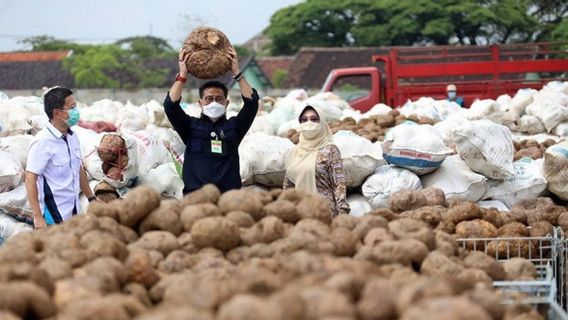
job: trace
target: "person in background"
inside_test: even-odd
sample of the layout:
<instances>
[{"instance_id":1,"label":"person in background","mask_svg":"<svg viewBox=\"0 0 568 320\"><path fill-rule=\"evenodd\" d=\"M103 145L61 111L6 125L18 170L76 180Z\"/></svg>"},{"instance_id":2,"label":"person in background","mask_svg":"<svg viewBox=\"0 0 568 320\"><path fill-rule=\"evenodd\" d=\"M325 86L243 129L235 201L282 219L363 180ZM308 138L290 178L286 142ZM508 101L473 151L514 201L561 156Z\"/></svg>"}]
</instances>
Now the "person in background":
<instances>
[{"instance_id":1,"label":"person in background","mask_svg":"<svg viewBox=\"0 0 568 320\"><path fill-rule=\"evenodd\" d=\"M306 106L299 116L300 128L299 126L300 137L298 145L291 151L286 160L286 171L283 189L296 188L301 190L319 194L326 198L329 202L332 210L333 217L350 212L350 208L346 200L346 177L339 149L331 142L332 133L327 123L325 115L318 107Z\"/></svg>"},{"instance_id":2,"label":"person in background","mask_svg":"<svg viewBox=\"0 0 568 320\"><path fill-rule=\"evenodd\" d=\"M188 75L187 60L189 56L183 48L179 54L179 73L164 102L165 112L173 127L180 136L186 146L182 175L184 183L183 193L186 194L200 188L206 184L213 183L223 192L241 187L240 169L238 147L252 124L259 108L259 95L249 84L240 70L236 51L231 47L227 57L232 62L231 71L240 88L244 106L235 118L226 119L226 108L229 103L227 86L217 81L207 81L199 89L199 105L203 110L200 118L191 117L185 113L180 105L182 90Z\"/></svg>"},{"instance_id":3,"label":"person in background","mask_svg":"<svg viewBox=\"0 0 568 320\"><path fill-rule=\"evenodd\" d=\"M447 100L450 101L454 102L461 106L462 107L464 107L464 100L462 97L458 97L457 94L457 87L453 84L449 84L446 89L447 93Z\"/></svg>"},{"instance_id":4,"label":"person in background","mask_svg":"<svg viewBox=\"0 0 568 320\"><path fill-rule=\"evenodd\" d=\"M42 228L48 225L57 224L69 219L80 211L79 196L81 191L90 202L96 199L88 183L86 173L82 165L81 150L78 137L71 128L79 122L80 114L71 90L63 87L55 87L48 90L44 95L44 108L49 120L48 125L36 135L31 143L27 159L25 181L28 200L33 214L34 225L36 229Z\"/></svg>"}]
</instances>

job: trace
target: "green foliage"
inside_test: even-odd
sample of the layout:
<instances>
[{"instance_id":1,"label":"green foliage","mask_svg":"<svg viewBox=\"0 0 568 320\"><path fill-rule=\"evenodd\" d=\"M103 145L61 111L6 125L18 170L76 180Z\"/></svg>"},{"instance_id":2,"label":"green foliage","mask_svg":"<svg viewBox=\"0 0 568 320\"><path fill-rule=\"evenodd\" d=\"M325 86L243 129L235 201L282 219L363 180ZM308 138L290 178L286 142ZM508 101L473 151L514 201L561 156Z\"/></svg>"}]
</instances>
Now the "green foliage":
<instances>
[{"instance_id":1,"label":"green foliage","mask_svg":"<svg viewBox=\"0 0 568 320\"><path fill-rule=\"evenodd\" d=\"M551 33L551 37L550 35L551 40L560 41L568 41L568 19L562 22L556 26L556 27Z\"/></svg>"},{"instance_id":2,"label":"green foliage","mask_svg":"<svg viewBox=\"0 0 568 320\"><path fill-rule=\"evenodd\" d=\"M288 7L280 10L273 15L269 26L266 31L269 36L272 40L272 45L271 50L273 54L294 54L298 49L306 44L313 46L347 46L352 45L352 40L349 32L355 20L355 16L351 9L348 8L349 1L308 0L297 5Z\"/></svg>"},{"instance_id":3,"label":"green foliage","mask_svg":"<svg viewBox=\"0 0 568 320\"><path fill-rule=\"evenodd\" d=\"M448 44L485 44L568 39L562 25L568 16L568 2L564 0L367 0L339 0L335 1L315 0L307 0L298 4L281 9L271 17L270 26L264 31L272 40L271 53L275 55L286 54L295 54L301 47L308 46L336 47L341 46L374 46Z\"/></svg>"},{"instance_id":4,"label":"green foliage","mask_svg":"<svg viewBox=\"0 0 568 320\"><path fill-rule=\"evenodd\" d=\"M73 54L63 61L63 67L73 75L76 87L91 88L126 88L131 89L162 86L166 82L169 69L153 66L153 62L160 59L175 59L177 54L165 40L149 36L125 38L109 45L85 45L57 39L49 36L38 36L23 40L22 43L29 45L33 51L73 50Z\"/></svg>"},{"instance_id":5,"label":"green foliage","mask_svg":"<svg viewBox=\"0 0 568 320\"><path fill-rule=\"evenodd\" d=\"M121 49L115 45L106 45L104 46L98 46L87 49L84 53L74 55L64 60L64 67L75 77L75 84L77 87L92 88L119 88L121 84L107 75L113 71L120 70L123 66L120 61L121 55Z\"/></svg>"},{"instance_id":6,"label":"green foliage","mask_svg":"<svg viewBox=\"0 0 568 320\"><path fill-rule=\"evenodd\" d=\"M172 47L168 44L166 40L150 36L140 36L138 37L132 37L123 39L116 41L116 44L122 48L128 51L129 55L133 58L147 59L151 58L168 57L175 52Z\"/></svg>"},{"instance_id":7,"label":"green foliage","mask_svg":"<svg viewBox=\"0 0 568 320\"><path fill-rule=\"evenodd\" d=\"M57 39L51 36L43 35L26 38L18 42L31 47L31 51L49 51L68 50L72 50L76 54L81 54L90 48L94 46L90 45L84 45L71 42L70 41Z\"/></svg>"},{"instance_id":8,"label":"green foliage","mask_svg":"<svg viewBox=\"0 0 568 320\"><path fill-rule=\"evenodd\" d=\"M234 45L235 50L236 50L239 57L245 57L254 55L254 52L251 50L243 46L238 45Z\"/></svg>"},{"instance_id":9,"label":"green foliage","mask_svg":"<svg viewBox=\"0 0 568 320\"><path fill-rule=\"evenodd\" d=\"M282 88L283 86L283 84L288 74L288 71L284 69L276 69L272 77L271 82L275 89L276 88Z\"/></svg>"}]
</instances>

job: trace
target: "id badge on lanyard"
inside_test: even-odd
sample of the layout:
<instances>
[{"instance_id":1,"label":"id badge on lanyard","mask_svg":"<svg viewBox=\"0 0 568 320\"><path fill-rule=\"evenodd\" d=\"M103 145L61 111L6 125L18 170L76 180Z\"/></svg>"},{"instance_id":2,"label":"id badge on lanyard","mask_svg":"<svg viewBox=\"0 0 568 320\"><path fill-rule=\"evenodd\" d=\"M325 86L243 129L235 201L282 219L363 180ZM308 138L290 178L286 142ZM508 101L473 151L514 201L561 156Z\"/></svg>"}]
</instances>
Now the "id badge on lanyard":
<instances>
[{"instance_id":1,"label":"id badge on lanyard","mask_svg":"<svg viewBox=\"0 0 568 320\"><path fill-rule=\"evenodd\" d=\"M211 153L222 154L223 152L223 140L219 140L219 138L215 132L214 130L212 133L211 131ZM225 138L225 133L224 135L223 130L221 130L221 139Z\"/></svg>"},{"instance_id":2,"label":"id badge on lanyard","mask_svg":"<svg viewBox=\"0 0 568 320\"><path fill-rule=\"evenodd\" d=\"M214 153L218 154L222 154L222 141L220 140L211 140L211 152Z\"/></svg>"}]
</instances>

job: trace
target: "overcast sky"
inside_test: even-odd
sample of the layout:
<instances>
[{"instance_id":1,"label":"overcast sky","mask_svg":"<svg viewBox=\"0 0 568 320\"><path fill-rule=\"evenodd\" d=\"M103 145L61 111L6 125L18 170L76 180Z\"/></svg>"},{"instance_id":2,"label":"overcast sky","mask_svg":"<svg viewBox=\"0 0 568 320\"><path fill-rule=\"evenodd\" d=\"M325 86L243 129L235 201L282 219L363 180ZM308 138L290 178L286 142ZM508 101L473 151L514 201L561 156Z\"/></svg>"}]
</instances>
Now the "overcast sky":
<instances>
[{"instance_id":1,"label":"overcast sky","mask_svg":"<svg viewBox=\"0 0 568 320\"><path fill-rule=\"evenodd\" d=\"M300 0L182 0L74 0L0 0L0 51L8 51L30 49L17 42L26 37L40 35L49 35L57 38L73 40L82 43L109 43L121 38L140 35L151 35L167 39L174 48L178 48L192 28L204 24L221 29L234 44L241 44L268 26L270 17L278 9L301 2Z\"/></svg>"}]
</instances>

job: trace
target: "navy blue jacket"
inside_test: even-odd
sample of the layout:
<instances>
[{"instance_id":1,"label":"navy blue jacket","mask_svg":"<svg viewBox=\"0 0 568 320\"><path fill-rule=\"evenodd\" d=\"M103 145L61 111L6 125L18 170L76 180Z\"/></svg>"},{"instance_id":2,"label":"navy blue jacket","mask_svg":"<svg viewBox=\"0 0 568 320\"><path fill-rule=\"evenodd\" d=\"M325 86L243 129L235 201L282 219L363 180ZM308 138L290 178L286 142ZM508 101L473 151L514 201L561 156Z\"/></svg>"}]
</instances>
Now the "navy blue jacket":
<instances>
[{"instance_id":1,"label":"navy blue jacket","mask_svg":"<svg viewBox=\"0 0 568 320\"><path fill-rule=\"evenodd\" d=\"M204 185L210 183L214 184L223 192L241 187L238 147L244 137L251 126L258 111L258 93L254 89L251 100L243 97L244 106L237 116L229 119L224 117L215 122L203 115L199 118L189 116L181 108L180 101L172 101L168 93L164 102L165 112L174 129L180 136L186 146L182 175L184 183L183 193L186 194L200 188ZM215 136L222 141L222 154L213 153L211 149L211 142Z\"/></svg>"}]
</instances>

